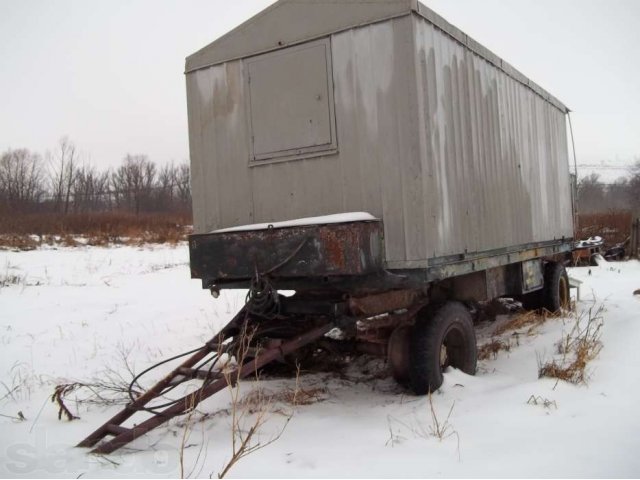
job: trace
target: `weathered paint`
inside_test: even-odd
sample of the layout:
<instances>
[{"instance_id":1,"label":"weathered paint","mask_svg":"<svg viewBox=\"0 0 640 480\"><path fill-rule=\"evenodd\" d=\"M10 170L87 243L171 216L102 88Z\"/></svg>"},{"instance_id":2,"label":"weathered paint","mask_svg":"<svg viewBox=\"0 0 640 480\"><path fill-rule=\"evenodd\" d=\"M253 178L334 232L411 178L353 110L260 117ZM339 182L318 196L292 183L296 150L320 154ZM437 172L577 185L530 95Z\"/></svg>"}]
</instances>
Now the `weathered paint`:
<instances>
[{"instance_id":1,"label":"weathered paint","mask_svg":"<svg viewBox=\"0 0 640 480\"><path fill-rule=\"evenodd\" d=\"M287 161L251 162L251 148L248 87L246 76L248 58L239 58L220 63L198 63L187 76L187 89L195 230L201 232L255 222L268 222L350 211L367 211L384 221L385 258L389 268L424 268L437 258L572 237L571 205L565 127L565 106L499 58L417 2L405 2L406 14L349 28L338 21L329 35L338 153ZM244 36L267 25L258 17L243 28ZM287 19L289 2L282 2L278 10ZM246 51L257 53L268 49L248 46ZM309 7L304 1L294 8ZM272 11L269 21L277 21Z\"/></svg>"},{"instance_id":2,"label":"weathered paint","mask_svg":"<svg viewBox=\"0 0 640 480\"><path fill-rule=\"evenodd\" d=\"M404 15L417 8L417 0L282 0L273 4L239 26L187 58L185 70L190 71L232 60L250 56L304 41L326 36L357 25L363 25L400 15Z\"/></svg>"},{"instance_id":3,"label":"weathered paint","mask_svg":"<svg viewBox=\"0 0 640 480\"><path fill-rule=\"evenodd\" d=\"M362 221L336 224L300 226L249 231L241 231L191 235L189 239L190 261L192 278L201 278L205 287L220 283L252 278L258 273L280 279L305 277L322 279L328 276L361 276L379 272L383 269L382 246L382 229L380 221Z\"/></svg>"},{"instance_id":4,"label":"weathered paint","mask_svg":"<svg viewBox=\"0 0 640 480\"><path fill-rule=\"evenodd\" d=\"M429 247L428 258L457 252L478 252L506 246L549 240L572 236L571 206L564 113L531 90L526 88L486 60L479 57L423 18L414 16L418 89L420 144L420 165L416 166L424 185L424 223L428 226L426 243Z\"/></svg>"}]
</instances>

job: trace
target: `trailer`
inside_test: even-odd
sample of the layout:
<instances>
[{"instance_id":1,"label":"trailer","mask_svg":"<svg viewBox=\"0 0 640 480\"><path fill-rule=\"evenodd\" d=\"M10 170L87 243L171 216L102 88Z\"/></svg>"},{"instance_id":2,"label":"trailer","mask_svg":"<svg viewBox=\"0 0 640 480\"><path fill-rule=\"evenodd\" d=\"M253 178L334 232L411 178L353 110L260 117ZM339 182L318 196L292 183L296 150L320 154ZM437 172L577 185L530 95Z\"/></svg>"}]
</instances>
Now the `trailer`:
<instances>
[{"instance_id":1,"label":"trailer","mask_svg":"<svg viewBox=\"0 0 640 480\"><path fill-rule=\"evenodd\" d=\"M393 376L419 395L439 389L448 366L474 375L477 359L473 312L478 305L506 295L519 299L527 307L556 311L569 306L569 282L564 266L571 261L573 219L565 121L568 107L504 61L416 0L281 0L185 60L195 233L189 237L191 274L216 298L222 289L247 289L247 303L226 327L159 383L79 444L107 454L171 418L191 410L201 400L275 360L285 360L302 347L353 349L386 358ZM148 404L183 381L201 379L203 387L165 406L150 408ZM142 410L152 417L129 428L121 425ZM222 376L220 357L243 359ZM106 436L114 437L95 447Z\"/></svg>"}]
</instances>

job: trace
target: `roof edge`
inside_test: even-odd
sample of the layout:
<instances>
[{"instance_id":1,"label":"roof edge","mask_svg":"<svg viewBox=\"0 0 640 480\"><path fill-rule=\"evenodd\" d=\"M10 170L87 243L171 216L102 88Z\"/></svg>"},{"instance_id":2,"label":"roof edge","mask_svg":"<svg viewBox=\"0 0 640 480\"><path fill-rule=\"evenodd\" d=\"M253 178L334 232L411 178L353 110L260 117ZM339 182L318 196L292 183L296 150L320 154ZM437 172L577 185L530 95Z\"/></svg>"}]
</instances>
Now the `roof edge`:
<instances>
[{"instance_id":1,"label":"roof edge","mask_svg":"<svg viewBox=\"0 0 640 480\"><path fill-rule=\"evenodd\" d=\"M338 5L335 0L279 0L228 32L186 58L184 74L226 62L260 54L305 42L353 28L397 18L415 13L476 54L502 71L511 78L522 84L566 114L571 110L558 99L501 58L417 0L346 0ZM301 11L306 8L314 8L317 15L309 15ZM274 40L273 31L280 31L280 39ZM286 7L282 18L278 18L279 9ZM288 27L280 29L276 28L279 23ZM250 35L245 34L250 27L254 28ZM318 17L332 20L323 22ZM255 27L258 23L264 23Z\"/></svg>"},{"instance_id":2,"label":"roof edge","mask_svg":"<svg viewBox=\"0 0 640 480\"><path fill-rule=\"evenodd\" d=\"M340 2L333 0L279 0L230 31L186 58L185 73L233 60L263 53L280 48L293 45L356 27L410 14L418 9L418 0L344 0ZM276 37L272 32L278 32Z\"/></svg>"},{"instance_id":3,"label":"roof edge","mask_svg":"<svg viewBox=\"0 0 640 480\"><path fill-rule=\"evenodd\" d=\"M508 76L527 87L548 102L566 114L571 110L558 99L504 60L456 27L450 23L441 16L417 0L417 8L415 11L418 15L426 20L464 46L502 71Z\"/></svg>"}]
</instances>

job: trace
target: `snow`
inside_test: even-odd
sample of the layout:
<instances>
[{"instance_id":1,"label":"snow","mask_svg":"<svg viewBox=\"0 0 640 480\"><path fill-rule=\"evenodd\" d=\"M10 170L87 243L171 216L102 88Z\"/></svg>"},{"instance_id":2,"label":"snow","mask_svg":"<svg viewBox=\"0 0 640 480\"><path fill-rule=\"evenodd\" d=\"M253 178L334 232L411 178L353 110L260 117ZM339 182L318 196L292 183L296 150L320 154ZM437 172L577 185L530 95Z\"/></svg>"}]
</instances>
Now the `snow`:
<instances>
[{"instance_id":1,"label":"snow","mask_svg":"<svg viewBox=\"0 0 640 480\"><path fill-rule=\"evenodd\" d=\"M532 335L519 335L518 346L480 363L476 377L452 370L445 373L445 384L431 399L442 424L451 408L449 435L441 440L430 434L432 423L428 398L414 396L381 373L382 362L356 358L344 376L324 372L300 376L302 389L323 389L322 401L308 405L281 405L259 432L264 443L283 429L286 411L294 414L277 441L239 461L229 472L229 477L602 477L640 476L640 410L637 403L640 396L640 296L631 293L640 287L640 261L630 261L570 269L570 275L582 281L579 310L589 309L595 302L605 304L602 352L589 365L591 376L587 385L578 386L537 377L538 359L550 359L561 336L572 326L570 318L549 320ZM119 406L69 405L80 420L59 422L56 407L49 398L56 383L91 379L115 371L127 376L123 355L136 373L160 360L196 347L211 337L242 305L244 293L223 291L216 301L189 274L187 247L84 247L34 250L29 252L0 252L0 396L0 476L39 477L180 477L179 450L184 431L184 418L159 428L104 459L72 446L117 412ZM193 424L184 454L185 476L215 477L230 456L230 415L222 412ZM216 412L229 406L229 396L223 392L200 404L199 412ZM294 379L261 380L261 387L273 392L295 385ZM527 403L532 396L554 403L557 407ZM162 372L142 381L147 388ZM246 380L241 387L248 392L254 385ZM27 421L11 419L22 412ZM19 386L10 396L5 392Z\"/></svg>"},{"instance_id":2,"label":"snow","mask_svg":"<svg viewBox=\"0 0 640 480\"><path fill-rule=\"evenodd\" d=\"M313 217L308 217L272 223L263 223L233 227L224 229L215 230L210 233L223 233L240 231L259 230L263 230L273 228L282 228L298 226L319 225L360 221L371 221L377 219L369 213L363 212L349 212L344 213Z\"/></svg>"}]
</instances>

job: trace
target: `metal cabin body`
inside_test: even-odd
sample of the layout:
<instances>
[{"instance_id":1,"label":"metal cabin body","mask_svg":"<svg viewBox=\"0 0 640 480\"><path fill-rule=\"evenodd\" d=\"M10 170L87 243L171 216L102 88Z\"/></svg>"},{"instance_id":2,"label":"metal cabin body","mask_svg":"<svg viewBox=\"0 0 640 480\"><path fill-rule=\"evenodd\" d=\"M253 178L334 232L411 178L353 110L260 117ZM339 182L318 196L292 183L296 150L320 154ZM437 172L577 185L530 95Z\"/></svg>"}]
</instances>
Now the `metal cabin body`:
<instances>
[{"instance_id":1,"label":"metal cabin body","mask_svg":"<svg viewBox=\"0 0 640 480\"><path fill-rule=\"evenodd\" d=\"M431 393L442 385L444 371L450 366L474 375L477 359L473 312L480 302L507 295L520 299L525 308L545 308L554 312L569 306L569 281L563 264L569 261L573 221L563 104L476 42L415 0L281 0L187 59L186 70L194 220L196 233L189 238L191 273L216 295L223 288L248 288L247 302L225 327L144 394L136 398L79 444L99 454L110 453L175 417L193 411L199 402L274 362L304 361L305 356L356 350L386 357L393 376L419 394ZM185 382L200 382L199 388L168 402L163 396ZM340 215L341 221L328 221L327 215L367 211L367 215ZM232 228L258 222L272 228ZM276 222L315 217L283 225ZM296 290L290 297L278 290Z\"/></svg>"},{"instance_id":2,"label":"metal cabin body","mask_svg":"<svg viewBox=\"0 0 640 480\"><path fill-rule=\"evenodd\" d=\"M313 238L291 262L272 274L280 288L305 289L325 288L357 293L434 282L493 269L534 258L553 260L569 250L573 229L565 124L566 107L542 88L422 4L413 0L280 1L186 59L186 72L195 231L190 243L192 273L207 288L246 288L255 269L268 270L287 257L306 234ZM259 222L270 222L364 210L380 220L375 235L383 244L374 251L357 241L372 225L309 227L312 231L284 229L271 232L211 234L205 232ZM494 285L506 275L499 273L481 282ZM507 289L487 288L485 297ZM359 265L360 256L367 257L367 266ZM327 244L328 236L343 240ZM342 257L329 254L343 248ZM525 284L513 293L527 292ZM519 282L503 280L512 286Z\"/></svg>"},{"instance_id":3,"label":"metal cabin body","mask_svg":"<svg viewBox=\"0 0 640 480\"><path fill-rule=\"evenodd\" d=\"M418 2L407 0L282 1L278 2L187 59L186 73L194 221L196 234L234 226L348 212L368 212L383 222L385 266L391 269L423 269L450 257L567 239L573 236L565 122L566 107L515 69Z\"/></svg>"},{"instance_id":4,"label":"metal cabin body","mask_svg":"<svg viewBox=\"0 0 640 480\"><path fill-rule=\"evenodd\" d=\"M475 338L466 306L508 295L521 299L525 306L555 311L568 303L568 280L563 266L570 258L573 223L565 118L568 108L517 70L416 0L281 0L186 59L186 74L195 234L190 237L191 272L216 296L222 288L249 288L247 309L254 322L279 320L281 326L330 318L367 351L387 355L398 380L410 376L409 343L416 357L424 359L421 344L435 340L441 347L462 352L452 364L470 373L475 367ZM370 220L275 227L276 222L346 213L369 212ZM411 384L416 392L438 385L439 368L432 383L422 381L419 370ZM270 224L275 228L234 230L237 225ZM449 341L442 332L451 328L459 331ZM280 295L277 290L296 290L294 297Z\"/></svg>"}]
</instances>

